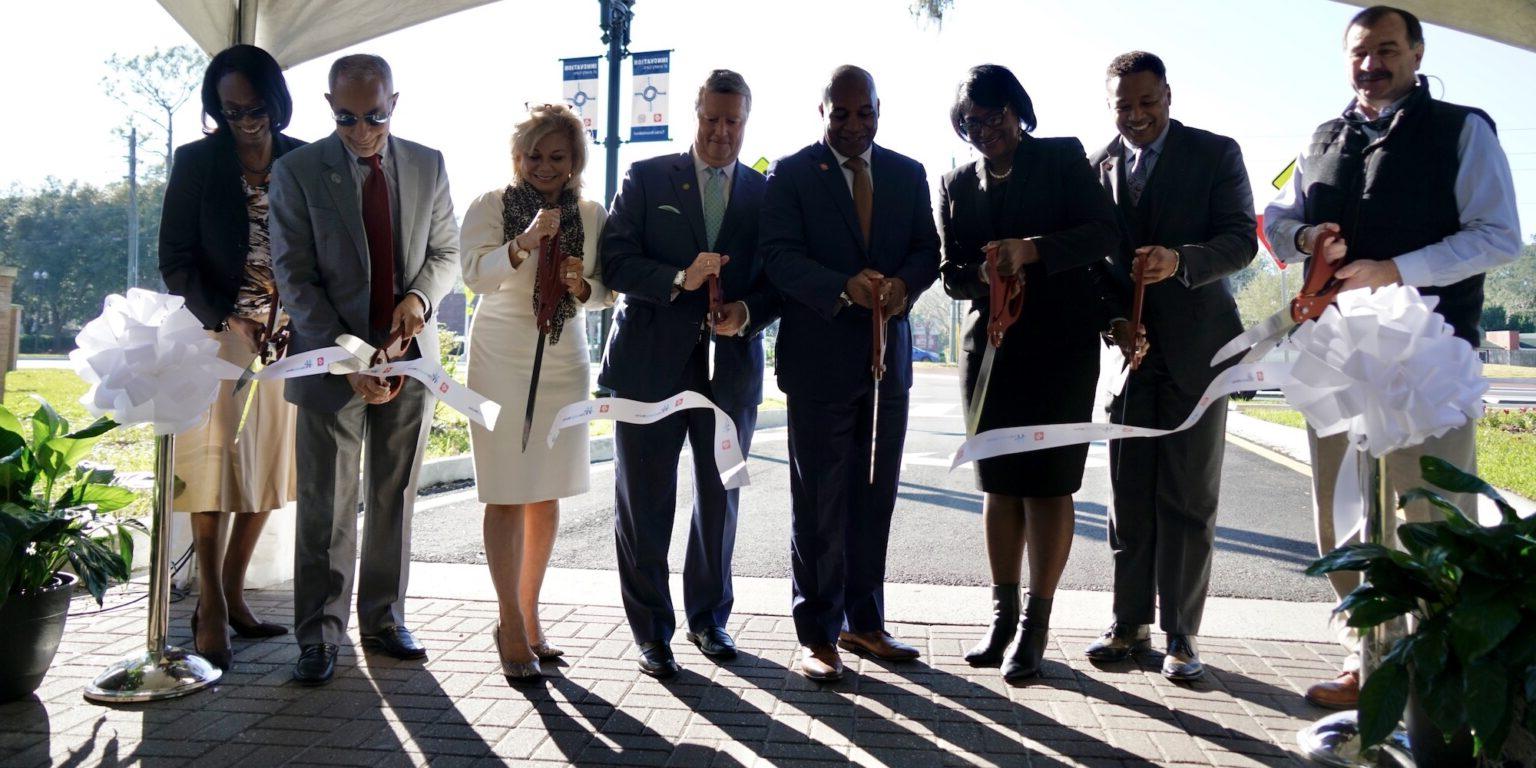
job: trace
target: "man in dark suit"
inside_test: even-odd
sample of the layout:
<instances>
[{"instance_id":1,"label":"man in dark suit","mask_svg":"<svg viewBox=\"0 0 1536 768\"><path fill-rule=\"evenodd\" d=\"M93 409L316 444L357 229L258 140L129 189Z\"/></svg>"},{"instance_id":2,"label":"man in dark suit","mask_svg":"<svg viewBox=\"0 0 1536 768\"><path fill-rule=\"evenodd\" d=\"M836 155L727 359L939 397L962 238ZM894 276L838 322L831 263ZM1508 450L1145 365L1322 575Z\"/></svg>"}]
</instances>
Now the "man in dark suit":
<instances>
[{"instance_id":1,"label":"man in dark suit","mask_svg":"<svg viewBox=\"0 0 1536 768\"><path fill-rule=\"evenodd\" d=\"M293 328L292 350L302 352L331 345L345 333L381 347L396 330L424 357L438 358L437 334L428 325L432 308L452 288L458 268L458 237L442 155L437 150L390 136L389 123L397 100L388 63L376 56L361 54L339 58L330 69L328 98L337 127L332 135L286 154L274 167L270 188L270 221L274 272ZM351 373L297 378L287 384L286 395L298 408L296 459L299 466L294 590L295 634L302 651L292 675L299 683L317 685L330 681L339 644L345 641L354 576L357 572L356 517L360 455L367 440L364 536L356 607L364 646L403 659L422 658L426 652L405 626L404 613L410 551L411 514L420 464L429 432L431 398L424 386L409 377L393 400L383 380Z\"/></svg>"},{"instance_id":2,"label":"man in dark suit","mask_svg":"<svg viewBox=\"0 0 1536 768\"><path fill-rule=\"evenodd\" d=\"M609 287L624 294L598 381L618 396L652 403L688 389L705 394L734 420L742 453L748 453L762 393L764 362L761 331L778 317L778 301L757 260L758 216L764 188L763 176L737 160L752 103L750 90L740 74L716 69L700 89L696 102L698 132L691 151L633 163L612 205L600 248L602 276ZM616 424L616 535L622 595L643 672L664 679L679 671L669 644L676 626L668 583L668 553L675 511L677 466L685 435L693 448L694 504L683 576L688 639L711 658L733 658L736 646L725 629L733 603L731 570L739 491L724 489L714 461L714 415L698 409L680 412L651 425ZM713 274L722 282L724 319L709 320L708 277Z\"/></svg>"},{"instance_id":3,"label":"man in dark suit","mask_svg":"<svg viewBox=\"0 0 1536 768\"><path fill-rule=\"evenodd\" d=\"M814 680L836 680L843 672L836 646L893 661L915 660L919 651L884 632L883 585L887 542L898 482L912 376L908 307L938 276L939 245L924 168L916 161L873 144L880 107L872 75L854 66L836 69L824 91L820 110L826 131L823 140L779 160L769 176L762 214L761 252L768 275L786 299L775 353L778 382L788 399L792 505L793 616L801 648L801 673ZM887 314L885 372L876 398L871 374L872 330L870 311L878 302ZM872 428L880 444L874 448L874 479L870 480ZM871 278L882 278L880 293L873 292Z\"/></svg>"},{"instance_id":4,"label":"man in dark suit","mask_svg":"<svg viewBox=\"0 0 1536 768\"><path fill-rule=\"evenodd\" d=\"M1142 315L1150 349L1110 407L1114 423L1161 428L1176 427L1191 411L1218 371L1209 364L1216 350L1243 329L1226 277L1250 263L1257 249L1253 201L1239 147L1233 140L1168 119L1171 94L1162 60L1140 50L1114 58L1107 71L1108 98L1120 135L1092 159L1104 187L1112 193L1121 219L1122 246L1108 268L1119 288L1110 303L1120 305L1113 335L1130 356L1132 334L1124 314L1136 261L1143 263L1147 284ZM1160 438L1110 441L1110 468L1114 496L1108 536L1114 556L1114 624L1085 653L1096 660L1117 660L1149 647L1154 605L1169 642L1161 671L1172 680L1190 680L1204 674L1195 643L1209 583L1225 434L1226 399L1222 398L1188 431Z\"/></svg>"}]
</instances>

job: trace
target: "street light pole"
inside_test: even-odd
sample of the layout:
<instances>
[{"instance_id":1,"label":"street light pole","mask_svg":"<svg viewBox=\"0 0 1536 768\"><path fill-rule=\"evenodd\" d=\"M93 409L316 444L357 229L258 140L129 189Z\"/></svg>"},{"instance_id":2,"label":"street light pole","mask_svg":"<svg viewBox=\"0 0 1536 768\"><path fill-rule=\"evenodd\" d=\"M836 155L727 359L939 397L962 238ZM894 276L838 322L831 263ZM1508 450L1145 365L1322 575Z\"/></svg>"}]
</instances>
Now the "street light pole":
<instances>
[{"instance_id":1,"label":"street light pole","mask_svg":"<svg viewBox=\"0 0 1536 768\"><path fill-rule=\"evenodd\" d=\"M608 76L607 127L604 142L606 157L604 202L610 205L618 190L618 165L621 140L619 134L619 109L621 66L623 59L629 55L628 47L635 0L599 0L601 14L600 25L603 30L603 42L608 45ZM612 320L612 309L605 309L602 313L600 333L600 350L605 348Z\"/></svg>"}]
</instances>

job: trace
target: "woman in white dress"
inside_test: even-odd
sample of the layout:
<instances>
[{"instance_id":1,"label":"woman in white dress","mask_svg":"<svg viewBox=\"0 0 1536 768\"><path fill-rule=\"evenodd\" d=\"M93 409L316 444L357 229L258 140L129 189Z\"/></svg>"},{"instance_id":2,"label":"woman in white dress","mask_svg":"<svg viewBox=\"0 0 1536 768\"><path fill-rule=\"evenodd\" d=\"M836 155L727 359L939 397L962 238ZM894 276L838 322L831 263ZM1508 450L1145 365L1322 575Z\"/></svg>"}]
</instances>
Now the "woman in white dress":
<instances>
[{"instance_id":1,"label":"woman in white dress","mask_svg":"<svg viewBox=\"0 0 1536 768\"><path fill-rule=\"evenodd\" d=\"M513 181L509 186L483 194L468 207L461 230L463 277L469 288L480 296L469 335L468 385L501 404L508 418L493 432L472 424L471 433L478 499L486 505L483 529L485 551L499 603L500 620L495 636L503 673L512 684L541 678L539 660L563 655L545 639L538 617L539 594L558 526L559 499L583 493L589 488L589 453L586 429L564 431L551 449L544 440L559 409L589 397L589 351L583 309L610 306L611 296L598 277L597 243L607 214L600 204L580 197L581 176L587 157L586 134L579 118L564 105L533 106L528 119L516 126L512 137ZM539 334L536 319L540 243L549 237L558 244L562 260L559 279L564 287L545 346L530 440L523 450L521 429Z\"/></svg>"}]
</instances>

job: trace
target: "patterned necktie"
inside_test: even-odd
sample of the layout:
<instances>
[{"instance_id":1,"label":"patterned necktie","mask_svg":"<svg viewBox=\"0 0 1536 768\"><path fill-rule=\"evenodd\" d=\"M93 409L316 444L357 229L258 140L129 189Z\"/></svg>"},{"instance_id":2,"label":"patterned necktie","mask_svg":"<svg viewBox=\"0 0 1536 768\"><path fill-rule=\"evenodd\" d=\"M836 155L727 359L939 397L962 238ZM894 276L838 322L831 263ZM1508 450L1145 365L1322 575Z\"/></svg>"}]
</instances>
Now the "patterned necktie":
<instances>
[{"instance_id":1,"label":"patterned necktie","mask_svg":"<svg viewBox=\"0 0 1536 768\"><path fill-rule=\"evenodd\" d=\"M374 332L388 332L395 308L394 249L394 234L390 212L389 191L379 155L375 154L366 158L360 158L359 162L367 165L372 169L363 184L362 205L363 220L370 261L370 324Z\"/></svg>"},{"instance_id":2,"label":"patterned necktie","mask_svg":"<svg viewBox=\"0 0 1536 768\"><path fill-rule=\"evenodd\" d=\"M865 162L862 157L849 157L842 165L854 173L852 195L860 227L866 247L869 243L871 230L872 210L872 182Z\"/></svg>"},{"instance_id":3,"label":"patterned necktie","mask_svg":"<svg viewBox=\"0 0 1536 768\"><path fill-rule=\"evenodd\" d=\"M716 242L726 209L725 188L726 182L723 168L707 167L706 172L706 179L702 193L702 203L706 232L707 247L711 250L716 249Z\"/></svg>"},{"instance_id":4,"label":"patterned necktie","mask_svg":"<svg viewBox=\"0 0 1536 768\"><path fill-rule=\"evenodd\" d=\"M1144 190L1150 173L1151 160L1157 151L1147 146L1138 153L1131 171L1127 178L1132 205L1138 205L1140 197Z\"/></svg>"}]
</instances>

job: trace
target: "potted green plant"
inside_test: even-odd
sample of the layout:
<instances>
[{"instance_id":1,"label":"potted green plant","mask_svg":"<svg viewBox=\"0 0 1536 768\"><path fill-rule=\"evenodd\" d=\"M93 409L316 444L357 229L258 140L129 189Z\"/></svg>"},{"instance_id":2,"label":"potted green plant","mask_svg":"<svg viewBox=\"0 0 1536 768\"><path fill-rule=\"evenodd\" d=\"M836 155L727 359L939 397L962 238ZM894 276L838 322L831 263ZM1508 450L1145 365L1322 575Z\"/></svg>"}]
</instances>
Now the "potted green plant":
<instances>
[{"instance_id":1,"label":"potted green plant","mask_svg":"<svg viewBox=\"0 0 1536 768\"><path fill-rule=\"evenodd\" d=\"M107 587L130 577L133 547L132 532L145 530L138 521L119 519L109 514L135 501L135 492L113 484L114 471L81 463L100 437L118 425L105 417L78 431L70 432L68 422L42 400L30 420L30 436L24 435L21 421L9 410L0 405L0 628L0 702L28 696L39 686L58 648L75 583L81 583L100 605Z\"/></svg>"},{"instance_id":2,"label":"potted green plant","mask_svg":"<svg viewBox=\"0 0 1536 768\"><path fill-rule=\"evenodd\" d=\"M1438 458L1424 457L1420 462L1425 482L1449 492L1482 494L1496 502L1502 521L1491 528L1482 526L1433 490L1422 488L1403 493L1399 504L1424 498L1444 514L1443 521L1404 524L1397 529L1402 551L1367 543L1340 547L1309 566L1308 574L1360 570L1366 580L1335 609L1349 614L1348 624L1363 631L1402 616L1414 617L1408 633L1392 642L1377 668L1369 673L1359 699L1359 729L1364 745L1377 744L1393 731L1407 708L1410 739L1419 765L1494 763L1501 759L1512 731L1522 731L1526 741L1536 724L1536 640L1536 517L1524 519L1487 483ZM1470 754L1453 754L1459 740Z\"/></svg>"}]
</instances>

